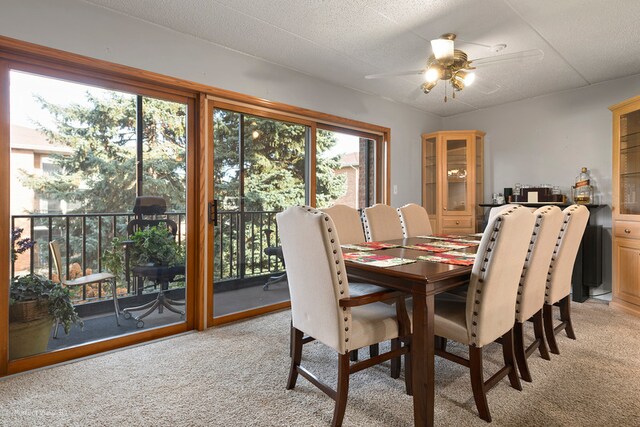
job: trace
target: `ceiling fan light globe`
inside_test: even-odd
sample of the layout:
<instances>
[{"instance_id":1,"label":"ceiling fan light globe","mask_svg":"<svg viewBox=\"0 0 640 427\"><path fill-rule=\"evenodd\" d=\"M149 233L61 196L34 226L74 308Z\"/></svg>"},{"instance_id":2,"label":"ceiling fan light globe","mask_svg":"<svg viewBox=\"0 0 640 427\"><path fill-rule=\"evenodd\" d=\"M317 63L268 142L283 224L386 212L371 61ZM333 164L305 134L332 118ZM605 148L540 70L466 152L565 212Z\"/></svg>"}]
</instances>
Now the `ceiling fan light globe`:
<instances>
[{"instance_id":1,"label":"ceiling fan light globe","mask_svg":"<svg viewBox=\"0 0 640 427\"><path fill-rule=\"evenodd\" d=\"M427 83L431 83L436 82L440 79L442 72L442 68L439 64L435 64L430 66L427 70L424 75L424 78Z\"/></svg>"},{"instance_id":2,"label":"ceiling fan light globe","mask_svg":"<svg viewBox=\"0 0 640 427\"><path fill-rule=\"evenodd\" d=\"M438 61L446 63L453 60L454 54L454 41L449 39L441 39L437 39L431 40L431 44L434 56Z\"/></svg>"},{"instance_id":3,"label":"ceiling fan light globe","mask_svg":"<svg viewBox=\"0 0 640 427\"><path fill-rule=\"evenodd\" d=\"M459 90L472 84L475 80L475 73L467 71L461 70L457 72L452 80L452 85Z\"/></svg>"},{"instance_id":4,"label":"ceiling fan light globe","mask_svg":"<svg viewBox=\"0 0 640 427\"><path fill-rule=\"evenodd\" d=\"M458 78L453 78L455 79L451 79L451 84L455 91L460 91L464 89L465 87L464 81L462 79Z\"/></svg>"},{"instance_id":5,"label":"ceiling fan light globe","mask_svg":"<svg viewBox=\"0 0 640 427\"><path fill-rule=\"evenodd\" d=\"M427 94L436 86L437 82L436 80L435 82L431 82L423 83L421 86L421 88L425 94Z\"/></svg>"}]
</instances>

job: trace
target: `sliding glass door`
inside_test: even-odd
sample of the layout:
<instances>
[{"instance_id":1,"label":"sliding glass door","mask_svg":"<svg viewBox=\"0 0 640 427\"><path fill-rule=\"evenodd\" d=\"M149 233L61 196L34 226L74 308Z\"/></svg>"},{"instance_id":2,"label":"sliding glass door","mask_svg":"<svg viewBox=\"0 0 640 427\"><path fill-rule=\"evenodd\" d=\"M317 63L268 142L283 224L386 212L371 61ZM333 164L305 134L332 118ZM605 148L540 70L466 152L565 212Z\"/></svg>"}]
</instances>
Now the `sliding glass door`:
<instances>
[{"instance_id":1,"label":"sliding glass door","mask_svg":"<svg viewBox=\"0 0 640 427\"><path fill-rule=\"evenodd\" d=\"M11 271L9 352L11 360L84 345L173 325L186 325L189 307L186 303L188 291L187 258L193 256L187 249L187 173L189 109L185 98L111 88L108 83L87 85L67 75L65 79L13 69L10 74L10 217L12 254ZM39 293L43 302L32 307L30 303Z\"/></svg>"},{"instance_id":2,"label":"sliding glass door","mask_svg":"<svg viewBox=\"0 0 640 427\"><path fill-rule=\"evenodd\" d=\"M290 299L275 215L290 206L304 204L321 207L342 203L360 209L375 203L378 192L376 174L379 151L376 137L345 132L332 128L320 129L313 123L282 118L275 115L248 109L214 108L212 112L213 136L213 196L215 203L213 246L213 317L232 320L283 306Z\"/></svg>"},{"instance_id":3,"label":"sliding glass door","mask_svg":"<svg viewBox=\"0 0 640 427\"><path fill-rule=\"evenodd\" d=\"M282 302L289 299L287 284L283 275L284 266L278 251L278 233L275 215L288 206L308 203L307 179L308 173L308 158L306 154L309 138L309 130L307 126L231 111L216 109L214 113L214 195L217 205L217 225L214 230L214 317L222 316Z\"/></svg>"}]
</instances>

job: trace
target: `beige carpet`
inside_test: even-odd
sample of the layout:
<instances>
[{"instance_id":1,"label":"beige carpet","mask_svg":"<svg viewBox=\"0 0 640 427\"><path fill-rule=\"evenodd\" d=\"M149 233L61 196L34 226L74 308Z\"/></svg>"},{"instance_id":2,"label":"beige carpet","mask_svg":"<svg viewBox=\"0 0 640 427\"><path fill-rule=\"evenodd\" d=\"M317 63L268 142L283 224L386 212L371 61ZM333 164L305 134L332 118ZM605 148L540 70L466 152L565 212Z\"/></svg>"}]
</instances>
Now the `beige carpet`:
<instances>
[{"instance_id":1,"label":"beige carpet","mask_svg":"<svg viewBox=\"0 0 640 427\"><path fill-rule=\"evenodd\" d=\"M0 426L7 426L273 426L323 426L329 424L333 408L332 401L301 377L294 391L284 389L288 370L288 311L159 342L0 381ZM530 360L534 383L524 383L522 393L510 388L504 379L488 395L494 426L640 426L640 319L609 309L605 303L590 302L573 306L577 342L560 335L559 343L562 354L544 362L536 353ZM412 426L412 399L404 394L404 381L390 379L387 365L366 370L353 376L345 419L345 426ZM466 369L447 361L436 359L436 426L483 426L488 425L477 417ZM307 366L329 381L335 381L335 356L321 344L308 344L302 354ZM502 353L496 344L489 347L487 361L499 361ZM488 363L487 374L495 367Z\"/></svg>"}]
</instances>

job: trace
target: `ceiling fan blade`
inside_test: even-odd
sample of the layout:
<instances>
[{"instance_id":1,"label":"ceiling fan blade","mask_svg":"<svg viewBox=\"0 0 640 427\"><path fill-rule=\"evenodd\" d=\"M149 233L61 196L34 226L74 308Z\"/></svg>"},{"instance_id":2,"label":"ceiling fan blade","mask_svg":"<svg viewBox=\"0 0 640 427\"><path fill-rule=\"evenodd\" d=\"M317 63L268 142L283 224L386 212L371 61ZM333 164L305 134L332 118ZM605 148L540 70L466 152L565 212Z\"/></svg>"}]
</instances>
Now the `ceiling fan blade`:
<instances>
[{"instance_id":1,"label":"ceiling fan blade","mask_svg":"<svg viewBox=\"0 0 640 427\"><path fill-rule=\"evenodd\" d=\"M384 73L367 75L366 74L365 79L377 79L382 78L402 76L411 75L422 75L427 70L423 69L422 69L420 70L405 71L395 72Z\"/></svg>"},{"instance_id":2,"label":"ceiling fan blade","mask_svg":"<svg viewBox=\"0 0 640 427\"><path fill-rule=\"evenodd\" d=\"M499 55L488 57L480 58L469 61L472 67L492 65L497 63L527 61L542 60L544 56L544 52L539 49L532 49L530 50L516 52L509 54Z\"/></svg>"}]
</instances>

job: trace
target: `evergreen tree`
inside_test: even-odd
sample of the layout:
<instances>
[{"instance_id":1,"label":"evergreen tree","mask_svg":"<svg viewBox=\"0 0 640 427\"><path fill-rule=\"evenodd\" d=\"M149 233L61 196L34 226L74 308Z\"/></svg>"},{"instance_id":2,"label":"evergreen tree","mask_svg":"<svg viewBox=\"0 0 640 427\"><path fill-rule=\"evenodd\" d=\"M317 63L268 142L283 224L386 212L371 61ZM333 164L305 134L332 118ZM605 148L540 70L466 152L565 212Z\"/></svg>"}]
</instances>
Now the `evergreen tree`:
<instances>
[{"instance_id":1,"label":"evergreen tree","mask_svg":"<svg viewBox=\"0 0 640 427\"><path fill-rule=\"evenodd\" d=\"M55 124L52 128L38 123L38 128L52 144L71 148L71 154L55 154L49 155L59 167L57 172L52 175L23 174L24 185L51 199L67 201L69 213L131 212L136 196L136 96L109 91L107 96L96 96L87 91L87 105L74 104L59 106L38 97L43 109L49 113ZM144 97L143 106L143 194L163 196L170 208L184 210L186 197L185 164L186 132L186 105Z\"/></svg>"},{"instance_id":2,"label":"evergreen tree","mask_svg":"<svg viewBox=\"0 0 640 427\"><path fill-rule=\"evenodd\" d=\"M70 148L70 154L51 154L52 159L59 166L57 172L47 176L24 173L22 179L26 186L51 199L66 200L69 213L131 213L136 194L136 96L115 92L100 97L87 92L85 104L56 105L40 97L39 102L53 120L54 126L39 125L39 129L52 144ZM240 199L239 137L242 118L245 172L244 181L244 212L280 211L292 205L305 203L305 180L307 127L228 111L216 110L214 128L215 137L214 178L216 197L222 201L221 210L238 208ZM186 105L149 98L143 98L143 194L163 196L167 201L169 210L184 211L186 202ZM265 266L255 266L253 260L263 260L262 251L266 246L276 244L274 238L266 239L265 231L276 229L274 215L261 216L259 220L247 214L244 219L245 228L240 231L240 218L228 216L216 230L216 256L227 261L216 265L220 277L233 277L240 244L246 249L245 263L248 270L261 272ZM340 164L340 155L331 157L317 156L316 172L308 175L316 180L318 205L323 205L345 193L344 177L334 175ZM97 265L97 221L87 220L85 236L79 224L73 224L70 234L71 262L80 262L82 239L86 239L88 265ZM320 154L331 149L337 142L332 132L319 131L317 135L317 150ZM121 223L118 228L120 236L125 223ZM103 241L110 242L109 235L103 235ZM102 224L107 231L111 224Z\"/></svg>"}]
</instances>

